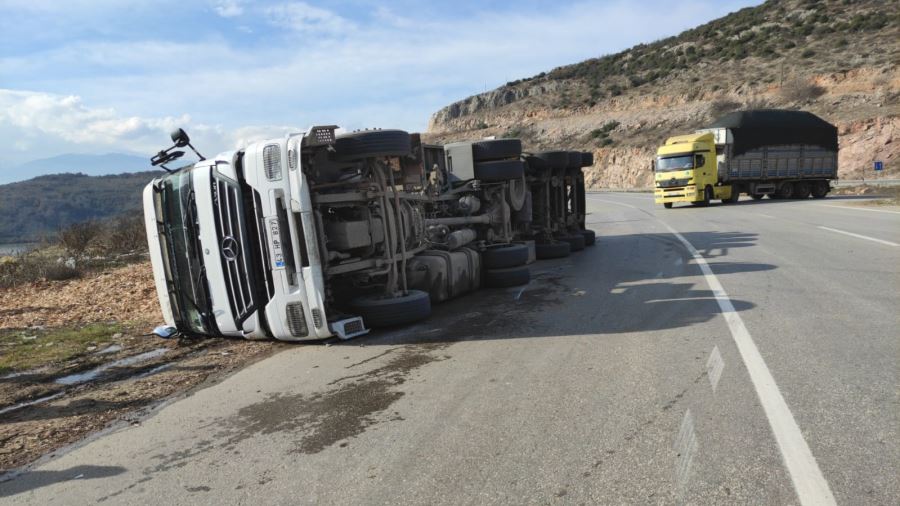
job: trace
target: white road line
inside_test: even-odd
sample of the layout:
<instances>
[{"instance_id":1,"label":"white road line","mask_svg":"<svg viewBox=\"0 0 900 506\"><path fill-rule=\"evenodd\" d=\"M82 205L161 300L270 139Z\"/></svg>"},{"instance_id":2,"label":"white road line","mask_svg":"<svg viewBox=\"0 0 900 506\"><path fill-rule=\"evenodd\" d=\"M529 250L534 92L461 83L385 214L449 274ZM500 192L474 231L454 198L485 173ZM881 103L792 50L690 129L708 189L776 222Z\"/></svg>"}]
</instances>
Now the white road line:
<instances>
[{"instance_id":1,"label":"white road line","mask_svg":"<svg viewBox=\"0 0 900 506\"><path fill-rule=\"evenodd\" d=\"M858 211L877 212L893 214L900 214L900 212L896 211L892 211L877 209L860 208L849 206L834 205L824 204L820 204L819 207L827 207L843 209L848 209Z\"/></svg>"},{"instance_id":2,"label":"white road line","mask_svg":"<svg viewBox=\"0 0 900 506\"><path fill-rule=\"evenodd\" d=\"M706 365L707 369L707 375L713 391L715 393L719 381L725 365L723 358L722 358L717 346L714 346Z\"/></svg>"},{"instance_id":3,"label":"white road line","mask_svg":"<svg viewBox=\"0 0 900 506\"><path fill-rule=\"evenodd\" d=\"M683 492L690 476L691 465L698 446L692 416L689 408L685 413L678 435L674 444L674 448L677 454L676 461L676 482L679 495Z\"/></svg>"},{"instance_id":4,"label":"white road line","mask_svg":"<svg viewBox=\"0 0 900 506\"><path fill-rule=\"evenodd\" d=\"M773 219L776 219L776 217L774 216L762 213L755 213L756 216L760 216Z\"/></svg>"},{"instance_id":5,"label":"white road line","mask_svg":"<svg viewBox=\"0 0 900 506\"><path fill-rule=\"evenodd\" d=\"M666 223L662 222L674 236L678 238L695 259L716 299L745 365L770 425L801 505L836 505L835 499L805 439L775 381L743 321L735 309L729 297L705 260L687 239Z\"/></svg>"},{"instance_id":6,"label":"white road line","mask_svg":"<svg viewBox=\"0 0 900 506\"><path fill-rule=\"evenodd\" d=\"M634 209L639 209L635 206L634 206L627 204L613 201L609 200L595 198L594 200L601 202L617 205Z\"/></svg>"},{"instance_id":7,"label":"white road line","mask_svg":"<svg viewBox=\"0 0 900 506\"><path fill-rule=\"evenodd\" d=\"M859 234L854 233L845 231L823 226L818 226L818 228L829 231L842 234L849 236L871 241L890 246L896 247L900 246L900 244Z\"/></svg>"}]
</instances>

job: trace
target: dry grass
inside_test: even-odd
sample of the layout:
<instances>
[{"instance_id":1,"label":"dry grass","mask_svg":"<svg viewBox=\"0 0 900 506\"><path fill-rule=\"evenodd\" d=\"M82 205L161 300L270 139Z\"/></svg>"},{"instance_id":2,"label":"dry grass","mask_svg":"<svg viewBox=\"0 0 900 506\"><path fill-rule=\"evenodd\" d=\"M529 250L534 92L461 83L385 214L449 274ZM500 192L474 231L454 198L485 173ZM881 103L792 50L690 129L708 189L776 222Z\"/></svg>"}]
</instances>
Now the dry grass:
<instances>
[{"instance_id":1,"label":"dry grass","mask_svg":"<svg viewBox=\"0 0 900 506\"><path fill-rule=\"evenodd\" d=\"M79 327L69 327L49 329L0 330L0 375L16 371L23 371L50 364L66 361L88 352L90 346L99 347L109 342L113 335L121 331L122 325L103 323L93 323Z\"/></svg>"}]
</instances>

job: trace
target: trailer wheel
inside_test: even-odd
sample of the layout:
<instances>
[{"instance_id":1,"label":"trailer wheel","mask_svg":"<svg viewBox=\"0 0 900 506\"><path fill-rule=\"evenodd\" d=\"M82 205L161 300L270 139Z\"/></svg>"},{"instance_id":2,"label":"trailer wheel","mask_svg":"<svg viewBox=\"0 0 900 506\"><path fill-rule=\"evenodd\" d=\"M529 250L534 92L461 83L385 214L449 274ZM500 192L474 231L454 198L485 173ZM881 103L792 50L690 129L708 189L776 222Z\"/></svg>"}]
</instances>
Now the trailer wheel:
<instances>
[{"instance_id":1,"label":"trailer wheel","mask_svg":"<svg viewBox=\"0 0 900 506\"><path fill-rule=\"evenodd\" d=\"M405 156L411 154L411 149L410 133L400 130L374 130L348 133L338 136L335 140L334 148L338 159L344 161L391 156Z\"/></svg>"},{"instance_id":2,"label":"trailer wheel","mask_svg":"<svg viewBox=\"0 0 900 506\"><path fill-rule=\"evenodd\" d=\"M592 230L587 229L579 231L584 238L586 246L591 246L595 245L596 241L596 233Z\"/></svg>"},{"instance_id":3,"label":"trailer wheel","mask_svg":"<svg viewBox=\"0 0 900 506\"><path fill-rule=\"evenodd\" d=\"M551 259L567 257L572 251L569 243L560 241L552 241L554 242L542 243L536 243L535 245L536 259Z\"/></svg>"},{"instance_id":4,"label":"trailer wheel","mask_svg":"<svg viewBox=\"0 0 900 506\"><path fill-rule=\"evenodd\" d=\"M673 207L673 203L669 202L667 202L663 204L665 209L670 209Z\"/></svg>"},{"instance_id":5,"label":"trailer wheel","mask_svg":"<svg viewBox=\"0 0 900 506\"><path fill-rule=\"evenodd\" d=\"M524 285L530 282L530 272L528 266L520 266L516 267L497 269L485 269L484 280L486 286L496 288L503 288Z\"/></svg>"},{"instance_id":6,"label":"trailer wheel","mask_svg":"<svg viewBox=\"0 0 900 506\"><path fill-rule=\"evenodd\" d=\"M557 169L566 168L568 165L569 155L567 151L545 151L536 153L533 156L542 160L552 169Z\"/></svg>"},{"instance_id":7,"label":"trailer wheel","mask_svg":"<svg viewBox=\"0 0 900 506\"><path fill-rule=\"evenodd\" d=\"M476 162L497 160L513 158L517 158L521 155L522 149L522 144L520 139L497 139L474 142L472 144L472 150L473 160Z\"/></svg>"},{"instance_id":8,"label":"trailer wheel","mask_svg":"<svg viewBox=\"0 0 900 506\"><path fill-rule=\"evenodd\" d=\"M813 198L820 199L826 196L830 189L828 182L824 181L817 181L812 185L811 192Z\"/></svg>"},{"instance_id":9,"label":"trailer wheel","mask_svg":"<svg viewBox=\"0 0 900 506\"><path fill-rule=\"evenodd\" d=\"M502 244L488 247L482 254L482 260L483 264L486 269L501 269L526 265L529 253L527 245L522 244Z\"/></svg>"},{"instance_id":10,"label":"trailer wheel","mask_svg":"<svg viewBox=\"0 0 900 506\"><path fill-rule=\"evenodd\" d=\"M805 182L799 182L794 184L794 187L792 193L792 198L797 199L806 199L810 197L811 189L809 183Z\"/></svg>"},{"instance_id":11,"label":"trailer wheel","mask_svg":"<svg viewBox=\"0 0 900 506\"><path fill-rule=\"evenodd\" d=\"M391 297L380 295L374 295L359 297L351 301L350 306L353 311L363 318L365 324L372 327L387 327L412 323L426 318L432 313L429 293L418 290L409 290L406 295Z\"/></svg>"},{"instance_id":12,"label":"trailer wheel","mask_svg":"<svg viewBox=\"0 0 900 506\"><path fill-rule=\"evenodd\" d=\"M574 235L563 236L556 238L559 240L568 243L572 252L584 250L586 244L584 236L580 234Z\"/></svg>"},{"instance_id":13,"label":"trailer wheel","mask_svg":"<svg viewBox=\"0 0 900 506\"><path fill-rule=\"evenodd\" d=\"M526 172L530 175L539 175L547 172L551 169L545 160L536 156L529 155L525 157L526 168Z\"/></svg>"},{"instance_id":14,"label":"trailer wheel","mask_svg":"<svg viewBox=\"0 0 900 506\"><path fill-rule=\"evenodd\" d=\"M752 193L750 195L753 200L762 200L765 195L766 194L758 193Z\"/></svg>"},{"instance_id":15,"label":"trailer wheel","mask_svg":"<svg viewBox=\"0 0 900 506\"><path fill-rule=\"evenodd\" d=\"M582 160L581 161L581 167L588 167L593 166L594 162L594 157L592 152L582 152L581 155Z\"/></svg>"},{"instance_id":16,"label":"trailer wheel","mask_svg":"<svg viewBox=\"0 0 900 506\"><path fill-rule=\"evenodd\" d=\"M568 160L566 168L572 170L580 170L582 166L582 153L578 151L568 151Z\"/></svg>"},{"instance_id":17,"label":"trailer wheel","mask_svg":"<svg viewBox=\"0 0 900 506\"><path fill-rule=\"evenodd\" d=\"M524 176L510 180L507 189L507 200L513 212L517 212L521 210L526 202L528 190L528 186Z\"/></svg>"},{"instance_id":18,"label":"trailer wheel","mask_svg":"<svg viewBox=\"0 0 900 506\"><path fill-rule=\"evenodd\" d=\"M792 197L793 191L793 187L794 185L790 182L786 182L779 186L776 191L772 196L777 199L787 199Z\"/></svg>"},{"instance_id":19,"label":"trailer wheel","mask_svg":"<svg viewBox=\"0 0 900 506\"><path fill-rule=\"evenodd\" d=\"M498 161L479 162L474 164L474 171L475 179L485 182L502 182L514 179L521 178L524 174L524 163L519 160L502 160Z\"/></svg>"}]
</instances>

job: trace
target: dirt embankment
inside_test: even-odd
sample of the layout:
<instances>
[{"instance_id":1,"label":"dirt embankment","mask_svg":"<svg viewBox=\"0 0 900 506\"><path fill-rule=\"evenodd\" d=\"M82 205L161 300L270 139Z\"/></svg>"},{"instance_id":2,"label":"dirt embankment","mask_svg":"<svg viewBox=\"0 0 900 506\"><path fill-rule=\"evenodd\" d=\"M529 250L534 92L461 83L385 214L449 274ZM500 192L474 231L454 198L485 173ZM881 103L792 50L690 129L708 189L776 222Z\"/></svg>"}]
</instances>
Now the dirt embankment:
<instances>
[{"instance_id":1,"label":"dirt embankment","mask_svg":"<svg viewBox=\"0 0 900 506\"><path fill-rule=\"evenodd\" d=\"M1 473L29 463L44 455L115 423L139 423L143 412L167 397L187 392L206 382L212 381L282 348L279 343L223 339L168 341L146 336L150 329L162 322L149 263L140 263L109 270L71 281L43 281L0 291L0 468Z\"/></svg>"}]
</instances>

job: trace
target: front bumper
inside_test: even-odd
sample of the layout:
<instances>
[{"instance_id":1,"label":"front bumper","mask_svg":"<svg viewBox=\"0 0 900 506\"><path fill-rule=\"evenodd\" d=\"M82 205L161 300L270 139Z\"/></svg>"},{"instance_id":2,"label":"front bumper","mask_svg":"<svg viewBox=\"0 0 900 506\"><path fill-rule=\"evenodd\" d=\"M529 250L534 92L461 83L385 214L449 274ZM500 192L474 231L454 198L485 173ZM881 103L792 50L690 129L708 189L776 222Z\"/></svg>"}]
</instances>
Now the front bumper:
<instances>
[{"instance_id":1,"label":"front bumper","mask_svg":"<svg viewBox=\"0 0 900 506\"><path fill-rule=\"evenodd\" d=\"M699 191L695 185L687 185L689 186L677 187L656 188L654 193L655 199L655 203L660 204L666 203L687 202L695 202L703 199L702 191Z\"/></svg>"}]
</instances>

